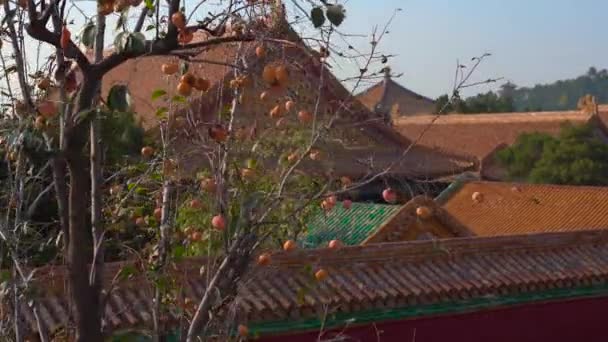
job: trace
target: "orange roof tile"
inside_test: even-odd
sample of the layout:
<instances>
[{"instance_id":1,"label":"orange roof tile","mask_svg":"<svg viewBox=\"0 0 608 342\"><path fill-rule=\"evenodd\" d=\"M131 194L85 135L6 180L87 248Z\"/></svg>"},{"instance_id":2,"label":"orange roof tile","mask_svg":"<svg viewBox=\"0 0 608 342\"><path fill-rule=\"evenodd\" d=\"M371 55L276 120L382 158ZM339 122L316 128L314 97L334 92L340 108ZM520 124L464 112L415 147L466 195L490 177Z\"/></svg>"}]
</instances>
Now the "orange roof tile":
<instances>
[{"instance_id":1,"label":"orange roof tile","mask_svg":"<svg viewBox=\"0 0 608 342\"><path fill-rule=\"evenodd\" d=\"M179 58L172 56L154 56L152 57L143 57L129 60L111 71L103 79L102 91L105 95L113 85L119 84L127 85L133 99L134 109L145 130L158 127L158 118L155 114L160 105L159 101L153 101L151 97L153 90L161 89L173 92L177 85L178 77L168 77L162 74L161 67L163 63L180 63ZM239 43L229 43L209 47L201 50L199 54L192 58L196 60L203 59L209 63L190 63L189 70L198 75L207 79L213 84L221 83L232 68L222 64L214 64L214 62L221 63L232 63L239 49ZM203 40L206 36L197 32L196 41ZM243 43L246 47L250 47L253 43Z\"/></svg>"},{"instance_id":2,"label":"orange roof tile","mask_svg":"<svg viewBox=\"0 0 608 342\"><path fill-rule=\"evenodd\" d=\"M443 206L452 216L478 236L509 235L546 232L561 232L594 229L608 229L608 187L568 186L523 184L492 182L469 182L463 184L460 189L454 190L444 202ZM476 201L472 198L474 193L481 193L481 200Z\"/></svg>"},{"instance_id":3,"label":"orange roof tile","mask_svg":"<svg viewBox=\"0 0 608 342\"><path fill-rule=\"evenodd\" d=\"M404 205L394 214L390 218L362 243L363 244L431 239L474 236L470 230L455 219L432 199L424 196L417 196ZM431 216L427 218L417 216L417 209L422 207L427 208Z\"/></svg>"},{"instance_id":4,"label":"orange roof tile","mask_svg":"<svg viewBox=\"0 0 608 342\"><path fill-rule=\"evenodd\" d=\"M274 253L269 266L254 266L239 284L235 312L237 322L252 325L257 323L289 320L294 321L341 312L355 315L360 312L398 308L415 308L421 305L443 304L501 296L541 293L550 289L574 289L595 284L605 284L608 280L608 231L580 232L406 242L347 247L336 250L327 249L301 250ZM115 286L105 311L104 331L110 332L125 329L148 329L152 326L151 303L153 285L150 279L137 273L127 280L121 278ZM64 267L46 267L36 271L31 286L39 296L35 300L44 328L53 333L64 327L70 321L68 301L64 287L66 274ZM200 266L206 264L205 259L185 259L177 265L173 279L183 291L183 295L196 301L202 297L207 277L200 274ZM26 334L31 334L38 329L32 313L32 307L23 300L20 311L24 317ZM328 278L320 283L314 282L306 270L309 265L314 270L322 268L328 271ZM125 263L106 264L106 287ZM479 306L470 310L481 310Z\"/></svg>"},{"instance_id":5,"label":"orange roof tile","mask_svg":"<svg viewBox=\"0 0 608 342\"><path fill-rule=\"evenodd\" d=\"M433 100L409 90L393 80L389 78L388 80L384 80L374 85L357 95L357 99L363 103L369 110L374 111L377 105L384 100L384 105L390 109L390 114L394 117L424 114L429 114L435 112L435 104Z\"/></svg>"},{"instance_id":6,"label":"orange roof tile","mask_svg":"<svg viewBox=\"0 0 608 342\"><path fill-rule=\"evenodd\" d=\"M351 147L332 150L332 160L336 162L336 172L353 173L358 176L370 173L357 159L373 159L376 167L371 173L378 172L393 162L409 145L409 141L393 129L386 126L349 93L327 68L321 68L314 51L304 45L296 33L291 30L284 34L297 45L269 46L266 59L262 62L254 54L256 43L235 43L218 45L202 50L195 59L231 64L237 54L245 57L252 75L260 75L264 63L276 57L289 60L293 70L289 95L297 104L299 108L314 108L316 104L315 94L323 72L324 86L320 103L320 115L333 114L340 103L346 103L346 108L332 133ZM135 110L146 128L151 129L157 127L156 109L161 103L152 100L150 96L155 89L164 89L171 91L176 85L175 77L166 78L159 72L161 64L167 61L176 61L175 57L140 57L114 69L104 80L103 90L107 91L114 84L127 84L133 95ZM190 110L181 111L181 115L188 115L191 121L197 122L197 126L204 130L231 99L228 83L232 76L232 68L224 65L204 63L192 63L191 68L195 73L210 80L213 85L205 95L191 98ZM392 171L401 175L417 177L432 177L456 174L474 167L474 161L454 154L422 146L414 146ZM250 125L255 121L260 129L271 126L267 114L274 103L261 102L259 95L265 88L258 76L253 78L253 84L245 90L240 108L246 111L246 115L239 115L235 127ZM200 147L192 143L195 139L191 132L180 132L174 145L179 153L181 174L188 176L206 163L206 157L200 153Z\"/></svg>"},{"instance_id":7,"label":"orange roof tile","mask_svg":"<svg viewBox=\"0 0 608 342\"><path fill-rule=\"evenodd\" d=\"M453 152L462 155L472 156L481 160L502 144L510 145L514 143L519 135L523 133L541 132L554 135L558 134L563 124L569 122L576 124L585 124L594 116L577 111L566 111L564 112L536 112L489 114L451 114L439 116L431 115L404 117L395 121L395 127L402 135L415 142L424 131L423 137L418 140L421 145Z\"/></svg>"}]
</instances>

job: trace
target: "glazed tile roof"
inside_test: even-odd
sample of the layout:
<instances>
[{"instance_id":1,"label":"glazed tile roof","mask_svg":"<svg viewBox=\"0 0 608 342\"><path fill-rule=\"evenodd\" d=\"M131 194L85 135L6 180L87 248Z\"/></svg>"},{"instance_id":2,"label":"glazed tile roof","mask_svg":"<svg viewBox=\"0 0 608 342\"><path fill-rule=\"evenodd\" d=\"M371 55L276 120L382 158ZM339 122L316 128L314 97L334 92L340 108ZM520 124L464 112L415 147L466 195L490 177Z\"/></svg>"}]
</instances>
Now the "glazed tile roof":
<instances>
[{"instance_id":1,"label":"glazed tile roof","mask_svg":"<svg viewBox=\"0 0 608 342\"><path fill-rule=\"evenodd\" d=\"M352 203L351 209L345 209L340 201L331 211L327 212L321 211L315 216L310 221L307 225L307 234L301 243L303 247L310 248L325 247L329 241L336 239L347 245L359 245L397 212L400 210L401 206L369 203Z\"/></svg>"},{"instance_id":2,"label":"glazed tile roof","mask_svg":"<svg viewBox=\"0 0 608 342\"><path fill-rule=\"evenodd\" d=\"M336 250L328 249L300 250L274 253L269 266L255 266L240 284L237 300L237 322L253 326L261 322L290 320L295 321L335 314L351 314L354 320L358 313L399 308L408 308L473 301L488 298L539 293L556 289L572 289L608 283L608 231L587 231L583 232L551 233L517 236L470 238L394 243L347 247ZM150 283L143 276L136 276L132 279L119 282L112 293L106 311L105 327L108 331L149 327L151 323ZM48 267L36 271L36 281L42 294L36 302L41 313L44 328L55 332L69 321L67 303L64 291L65 269ZM206 276L198 274L203 259L188 259L177 265L174 277L187 298L200 299L204 290ZM22 308L29 333L36 330L30 307L23 302ZM327 270L329 278L316 283L311 273L320 268ZM122 264L107 264L106 269L108 281L120 268ZM470 310L480 310L479 306Z\"/></svg>"},{"instance_id":3,"label":"glazed tile roof","mask_svg":"<svg viewBox=\"0 0 608 342\"><path fill-rule=\"evenodd\" d=\"M560 232L593 229L608 229L608 187L570 186L524 184L492 182L468 182L456 189L444 199L443 208L475 234L481 236L506 235L547 232ZM472 197L477 191L482 197L482 201L474 201Z\"/></svg>"},{"instance_id":4,"label":"glazed tile roof","mask_svg":"<svg viewBox=\"0 0 608 342\"><path fill-rule=\"evenodd\" d=\"M134 110L143 127L148 130L158 127L158 121L157 110L162 104L157 101L152 100L151 95L156 89L170 90L175 89L179 79L175 77L167 77L161 73L161 66L165 63L180 63L180 59L174 56L154 56L131 59L115 68L104 77L102 87L102 93L107 94L111 87L117 84L126 85L132 97ZM240 46L236 43L230 43L210 47L202 50L193 59L203 59L210 62L206 64L198 63L191 63L189 67L190 71L198 75L202 75L213 84L222 83L226 77L231 68L225 65L214 63L229 63L233 62ZM206 35L196 32L195 41L205 39ZM251 43L243 43L248 47Z\"/></svg>"},{"instance_id":5,"label":"glazed tile roof","mask_svg":"<svg viewBox=\"0 0 608 342\"><path fill-rule=\"evenodd\" d=\"M410 142L396 131L385 125L350 93L331 72L328 67L320 66L316 53L305 45L293 30L276 34L292 42L295 46L267 46L267 58L261 61L254 54L255 47L260 43L235 43L216 45L200 50L194 60L205 60L213 63L191 63L190 70L209 79L212 85L206 95L190 98L190 111L181 110L178 115L188 115L188 121L205 130L232 99L228 90L229 82L233 77L232 67L216 63L233 63L237 56L243 56L252 75L259 75L265 62L280 58L288 60L292 69L290 85L287 93L296 103L299 108L313 108L317 105L315 96L322 73L324 81L319 111L320 115L332 114L342 106L341 115L332 132L339 141L345 142L348 148L331 151L335 166L329 166L341 172L349 172L358 177L371 172L357 160L373 159L376 169L370 173L378 172L400 157L403 150L409 149L403 160L391 170L400 175L419 177L435 177L456 174L475 167L475 161L470 158L432 148L421 146L410 147ZM152 130L159 124L155 109L164 104L160 101L151 99L152 92L157 89L167 89L170 93L175 87L177 78L164 76L159 73L162 63L178 60L174 57L144 57L128 61L111 72L104 79L103 90L107 92L113 84L126 84L132 92L135 109L145 128ZM259 77L254 76L252 85L244 89L241 107L247 115L237 115L236 127L257 125L258 131L274 127L267 114L274 105L273 101L261 101L258 96L266 88ZM201 148L194 144L196 133L191 130L179 133L174 144L179 154L181 173L189 176L207 162L206 157L200 152Z\"/></svg>"},{"instance_id":6,"label":"glazed tile roof","mask_svg":"<svg viewBox=\"0 0 608 342\"><path fill-rule=\"evenodd\" d=\"M405 117L395 120L395 127L401 134L410 140L415 141L424 132L419 141L421 145L444 150L459 154L475 157L480 160L492 153L496 148L502 145L512 145L520 134L538 132L554 135L558 134L563 124L567 122L574 124L583 124L589 122L594 116L578 111L564 111L562 112L535 112L488 114L466 114L428 115Z\"/></svg>"},{"instance_id":7,"label":"glazed tile roof","mask_svg":"<svg viewBox=\"0 0 608 342\"><path fill-rule=\"evenodd\" d=\"M357 95L357 99L363 103L369 110L374 111L377 105L384 100L383 105L390 109L390 114L394 117L424 114L432 114L435 110L435 104L433 100L416 93L411 90L404 87L390 78L377 83L361 93Z\"/></svg>"},{"instance_id":8,"label":"glazed tile roof","mask_svg":"<svg viewBox=\"0 0 608 342\"><path fill-rule=\"evenodd\" d=\"M365 240L363 244L431 239L466 237L475 235L467 228L440 206L433 199L423 196L417 196L405 204ZM430 217L420 217L417 213L417 209L425 207L430 213Z\"/></svg>"}]
</instances>

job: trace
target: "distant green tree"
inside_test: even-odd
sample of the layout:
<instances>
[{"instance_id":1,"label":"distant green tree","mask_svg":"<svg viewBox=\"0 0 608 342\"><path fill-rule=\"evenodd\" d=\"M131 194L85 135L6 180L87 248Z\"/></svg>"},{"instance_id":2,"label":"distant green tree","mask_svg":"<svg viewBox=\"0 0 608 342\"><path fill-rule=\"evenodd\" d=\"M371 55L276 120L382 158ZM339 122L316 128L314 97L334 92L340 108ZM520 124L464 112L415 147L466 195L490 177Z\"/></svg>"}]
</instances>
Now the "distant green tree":
<instances>
[{"instance_id":1,"label":"distant green tree","mask_svg":"<svg viewBox=\"0 0 608 342\"><path fill-rule=\"evenodd\" d=\"M555 140L555 138L545 133L525 133L520 135L514 145L508 148L502 150L497 153L498 160L502 165L507 167L509 177L513 180L527 180L531 172L535 167L537 162L541 159L543 155L544 147L549 143Z\"/></svg>"},{"instance_id":2,"label":"distant green tree","mask_svg":"<svg viewBox=\"0 0 608 342\"><path fill-rule=\"evenodd\" d=\"M450 97L446 94L437 98L435 102L435 113L447 114L450 113L466 113L466 105L464 101L456 93L452 99L450 103Z\"/></svg>"},{"instance_id":3,"label":"distant green tree","mask_svg":"<svg viewBox=\"0 0 608 342\"><path fill-rule=\"evenodd\" d=\"M491 91L484 94L479 94L475 96L467 98L465 102L466 106L464 107L467 111L463 113L500 113L513 112L514 110L513 99L510 97L503 97Z\"/></svg>"},{"instance_id":4,"label":"distant green tree","mask_svg":"<svg viewBox=\"0 0 608 342\"><path fill-rule=\"evenodd\" d=\"M440 96L435 100L435 113L447 113L452 112L452 108L451 104L447 103L449 102L449 95L445 94Z\"/></svg>"},{"instance_id":5,"label":"distant green tree","mask_svg":"<svg viewBox=\"0 0 608 342\"><path fill-rule=\"evenodd\" d=\"M544 133L533 133L523 134L519 137L514 145L497 153L497 160L507 169L508 175L511 180L525 181L533 183L565 184L572 185L608 185L608 145L602 141L595 135L592 127L588 125L574 126L570 124L565 124L557 138Z\"/></svg>"},{"instance_id":6,"label":"distant green tree","mask_svg":"<svg viewBox=\"0 0 608 342\"><path fill-rule=\"evenodd\" d=\"M590 67L586 73L573 79L559 80L553 83L519 88L513 92L514 105L517 110L536 109L541 108L545 110L576 110L578 99L587 94L595 96L598 103L604 103L608 102L608 71L604 69L599 70L594 67Z\"/></svg>"},{"instance_id":7,"label":"distant green tree","mask_svg":"<svg viewBox=\"0 0 608 342\"><path fill-rule=\"evenodd\" d=\"M453 97L452 102L446 105L449 100L448 95L443 95L436 99L436 112L439 113L443 108L444 110L440 113L461 113L465 114L484 113L498 113L513 112L515 108L513 100L513 94L516 88L514 84L510 83L506 83L501 88L501 89L497 94L491 91L463 99L457 94Z\"/></svg>"},{"instance_id":8,"label":"distant green tree","mask_svg":"<svg viewBox=\"0 0 608 342\"><path fill-rule=\"evenodd\" d=\"M559 80L553 83L545 84L538 84L532 87L517 87L511 82L504 83L498 92L491 92L480 94L464 99L459 99L450 105L445 112L450 113L494 113L520 111L565 110L576 110L578 100L588 94L594 96L598 103L608 103L608 70L590 67L586 73L573 79ZM437 99L437 109L442 108L448 97L444 95Z\"/></svg>"}]
</instances>

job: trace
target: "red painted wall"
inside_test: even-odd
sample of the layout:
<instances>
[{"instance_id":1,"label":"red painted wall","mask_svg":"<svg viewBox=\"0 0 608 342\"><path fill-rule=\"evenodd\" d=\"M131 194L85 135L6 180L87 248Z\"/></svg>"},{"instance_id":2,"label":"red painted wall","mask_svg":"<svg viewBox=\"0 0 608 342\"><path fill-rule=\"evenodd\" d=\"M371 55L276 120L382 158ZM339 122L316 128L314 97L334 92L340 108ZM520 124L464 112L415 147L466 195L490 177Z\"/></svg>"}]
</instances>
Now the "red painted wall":
<instances>
[{"instance_id":1,"label":"red painted wall","mask_svg":"<svg viewBox=\"0 0 608 342\"><path fill-rule=\"evenodd\" d=\"M350 337L342 341L417 342L478 342L524 342L528 341L541 342L608 342L608 298L596 298L594 299L582 299L549 303L540 303L471 313L420 319L412 319L377 323L375 328L369 325L355 327L345 330L343 334ZM265 337L258 340L265 342L306 342L317 341L319 335L318 331L301 334ZM324 334L323 338L328 339L343 330L339 329Z\"/></svg>"}]
</instances>

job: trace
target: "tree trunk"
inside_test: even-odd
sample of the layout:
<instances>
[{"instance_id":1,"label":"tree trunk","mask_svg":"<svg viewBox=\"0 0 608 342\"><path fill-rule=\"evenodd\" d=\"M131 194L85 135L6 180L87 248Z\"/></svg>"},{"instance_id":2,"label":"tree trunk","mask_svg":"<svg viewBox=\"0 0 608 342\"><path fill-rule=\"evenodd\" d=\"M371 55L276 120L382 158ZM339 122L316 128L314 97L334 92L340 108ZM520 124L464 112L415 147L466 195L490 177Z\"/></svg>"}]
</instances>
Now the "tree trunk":
<instances>
[{"instance_id":1,"label":"tree trunk","mask_svg":"<svg viewBox=\"0 0 608 342\"><path fill-rule=\"evenodd\" d=\"M166 260L170 251L171 246L172 216L171 204L173 201L174 185L172 181L166 180L163 185L162 200L162 210L160 226L160 236L158 262L159 269L157 271L160 275L165 269ZM164 314L161 303L161 298L162 294L160 289L157 285L155 288L155 299L153 309L153 334L152 338L153 342L160 342L165 340L165 331L166 327L161 325L161 318Z\"/></svg>"},{"instance_id":2,"label":"tree trunk","mask_svg":"<svg viewBox=\"0 0 608 342\"><path fill-rule=\"evenodd\" d=\"M55 157L51 160L52 164L53 177L58 208L59 220L63 235L63 240L64 252L63 254L64 260L67 260L67 248L69 245L69 237L68 186L66 181L67 167L65 159L59 157ZM59 96L62 115L59 116L59 149L63 151L65 139L65 124L67 112L70 108L68 104L65 86L65 77L66 75L65 68L59 75L59 86L60 92ZM65 60L62 49L56 47L55 51L56 55L56 62L58 67L64 65ZM52 16L52 21L55 33L59 33L62 29L62 23L59 16Z\"/></svg>"},{"instance_id":3,"label":"tree trunk","mask_svg":"<svg viewBox=\"0 0 608 342\"><path fill-rule=\"evenodd\" d=\"M235 297L237 293L239 280L246 272L249 266L253 249L257 239L255 234L249 233L238 237L228 252L224 260L217 270L210 282L200 303L189 327L186 339L187 342L195 342L199 336L204 335L209 323L210 313L213 309L213 303L217 301L216 296L219 292L221 301Z\"/></svg>"},{"instance_id":4,"label":"tree trunk","mask_svg":"<svg viewBox=\"0 0 608 342\"><path fill-rule=\"evenodd\" d=\"M104 302L100 292L103 285L102 281L104 272L105 252L103 243L104 237L104 231L102 209L103 206L101 189L103 182L101 152L102 148L101 141L101 121L97 112L90 122L90 138L89 143L90 147L91 207L91 219L93 250L93 259L90 274L89 284L100 291L95 294L99 297L99 320L103 319L104 308L101 303ZM105 27L105 15L98 13L97 20L97 29L95 43L95 62L100 62L103 58L104 39ZM101 94L101 90L98 85L95 90L93 104L98 105Z\"/></svg>"},{"instance_id":5,"label":"tree trunk","mask_svg":"<svg viewBox=\"0 0 608 342\"><path fill-rule=\"evenodd\" d=\"M74 306L74 317L76 328L76 342L103 342L101 327L102 314L101 309L101 281L89 282L89 263L92 259L91 236L91 231L88 227L87 220L87 214L89 210L89 178L87 172L88 160L83 152L87 137L86 125L76 123L76 126L70 128L66 136L66 159L70 175L69 212L69 228L70 242L68 248L68 268L71 294L71 298ZM85 76L79 96L77 114L91 109L96 92L100 81ZM95 277L103 277L98 272Z\"/></svg>"},{"instance_id":6,"label":"tree trunk","mask_svg":"<svg viewBox=\"0 0 608 342\"><path fill-rule=\"evenodd\" d=\"M71 185L69 197L69 217L70 239L68 250L68 267L72 301L74 305L74 315L76 327L76 340L80 342L99 342L103 341L101 330L100 301L100 287L95 283L89 284L89 269L88 264L91 259L90 250L87 246L90 237L86 222L87 222L88 202L87 197L89 181L86 173L87 159L79 153L67 160L70 172Z\"/></svg>"},{"instance_id":7,"label":"tree trunk","mask_svg":"<svg viewBox=\"0 0 608 342\"><path fill-rule=\"evenodd\" d=\"M68 187L66 181L66 165L65 160L58 158L54 158L52 161L52 170L59 215L59 220L63 235L63 245L65 249L69 244L69 226L68 203L68 195L67 191Z\"/></svg>"},{"instance_id":8,"label":"tree trunk","mask_svg":"<svg viewBox=\"0 0 608 342\"><path fill-rule=\"evenodd\" d=\"M19 282L17 272L16 270L13 270L13 284L12 289L14 312L14 324L15 342L21 342L23 341L21 324L20 305L18 288L17 283Z\"/></svg>"}]
</instances>

